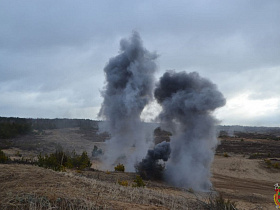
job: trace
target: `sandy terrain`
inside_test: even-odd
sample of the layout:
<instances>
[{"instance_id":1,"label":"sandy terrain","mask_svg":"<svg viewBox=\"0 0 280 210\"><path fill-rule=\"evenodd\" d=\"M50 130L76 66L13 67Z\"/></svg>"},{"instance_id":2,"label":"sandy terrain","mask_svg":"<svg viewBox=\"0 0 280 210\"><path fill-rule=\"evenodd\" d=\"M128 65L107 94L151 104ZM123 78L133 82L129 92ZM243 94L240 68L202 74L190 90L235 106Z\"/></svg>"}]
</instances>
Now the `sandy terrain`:
<instances>
[{"instance_id":1,"label":"sandy terrain","mask_svg":"<svg viewBox=\"0 0 280 210\"><path fill-rule=\"evenodd\" d=\"M216 190L224 195L228 198L237 202L238 209L275 209L275 205L273 200L274 190L274 184L280 182L280 169L267 169L264 164L264 161L259 159L247 159L242 156L238 155L230 157L215 156L215 160L212 167L212 171L213 175L212 179L213 185Z\"/></svg>"}]
</instances>

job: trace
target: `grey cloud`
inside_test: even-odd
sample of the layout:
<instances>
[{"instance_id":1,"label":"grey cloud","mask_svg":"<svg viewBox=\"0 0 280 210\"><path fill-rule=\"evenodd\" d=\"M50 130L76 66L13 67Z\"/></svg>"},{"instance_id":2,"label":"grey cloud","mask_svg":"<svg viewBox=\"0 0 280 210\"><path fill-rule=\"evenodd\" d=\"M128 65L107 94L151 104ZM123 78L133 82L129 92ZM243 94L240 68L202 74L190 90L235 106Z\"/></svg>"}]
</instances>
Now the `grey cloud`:
<instances>
[{"instance_id":1,"label":"grey cloud","mask_svg":"<svg viewBox=\"0 0 280 210\"><path fill-rule=\"evenodd\" d=\"M250 90L253 97L260 97L269 96L278 98L279 83L278 74L280 63L280 38L279 34L280 4L279 0L263 1L259 0L251 1L205 1L195 0L170 2L166 0L160 1L151 1L145 0L140 2L122 1L91 1L87 0L82 2L66 1L38 1L32 0L27 2L2 0L0 4L0 90L21 90L22 94L28 94L29 92L44 93L55 91L65 91L70 88L75 98L87 98L91 96L90 89L95 97L95 102L84 100L85 106L94 103L97 110L101 104L95 105L102 100L99 91L104 80L103 68L109 56L117 52L117 44L121 38L135 30L140 32L147 48L156 50L160 56L157 61L160 68L158 77L167 69L174 69L199 72L214 81L228 99L243 91ZM250 79L260 72L261 68L263 72L261 79ZM89 85L92 80L92 87L83 87L82 83ZM266 73L267 69L275 69L275 74L270 72ZM0 114L5 114L6 109L2 108Z\"/></svg>"},{"instance_id":2,"label":"grey cloud","mask_svg":"<svg viewBox=\"0 0 280 210\"><path fill-rule=\"evenodd\" d=\"M169 182L177 186L202 190L209 190L211 185L209 178L210 176L210 167L214 154L214 150L217 144L215 129L217 120L210 114L216 109L225 105L225 99L222 94L211 81L202 77L196 72L187 73L183 72L168 71L161 77L159 82L156 87L154 94L158 102L162 106L162 110L158 118L164 127L173 133L170 144L171 148L171 160L167 162L166 177Z\"/></svg>"},{"instance_id":3,"label":"grey cloud","mask_svg":"<svg viewBox=\"0 0 280 210\"><path fill-rule=\"evenodd\" d=\"M102 95L104 99L99 114L105 121L106 131L111 132L111 138L108 140L107 145L108 150L103 159L104 163L106 169L112 169L112 167L123 155L128 170L133 171L135 162L137 158L142 156L136 153L143 153L146 147L145 136L145 130L141 122L140 116L144 108L153 98L152 94L154 86L154 74L156 70L156 65L154 61L157 57L157 55L146 50L138 33L135 31L129 39L122 39L120 42L120 51L118 55L110 59L104 69L106 79L106 83ZM133 155L129 149L134 146L136 150Z\"/></svg>"}]
</instances>

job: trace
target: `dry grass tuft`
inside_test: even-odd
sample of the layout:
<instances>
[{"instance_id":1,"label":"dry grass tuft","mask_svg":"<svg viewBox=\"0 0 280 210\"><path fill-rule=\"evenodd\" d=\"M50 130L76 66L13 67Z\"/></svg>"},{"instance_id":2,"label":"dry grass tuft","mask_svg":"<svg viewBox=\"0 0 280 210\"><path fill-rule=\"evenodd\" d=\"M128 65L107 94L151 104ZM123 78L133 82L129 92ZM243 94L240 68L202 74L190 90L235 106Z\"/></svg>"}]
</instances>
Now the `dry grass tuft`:
<instances>
[{"instance_id":1,"label":"dry grass tuft","mask_svg":"<svg viewBox=\"0 0 280 210\"><path fill-rule=\"evenodd\" d=\"M124 187L117 183L108 182L82 176L78 173L72 172L56 172L51 170L29 165L5 164L0 164L0 177L1 181L0 190L0 209L50 209L54 208L65 209L203 209L192 194L178 190L175 194L171 191L147 188L137 188L128 186Z\"/></svg>"}]
</instances>

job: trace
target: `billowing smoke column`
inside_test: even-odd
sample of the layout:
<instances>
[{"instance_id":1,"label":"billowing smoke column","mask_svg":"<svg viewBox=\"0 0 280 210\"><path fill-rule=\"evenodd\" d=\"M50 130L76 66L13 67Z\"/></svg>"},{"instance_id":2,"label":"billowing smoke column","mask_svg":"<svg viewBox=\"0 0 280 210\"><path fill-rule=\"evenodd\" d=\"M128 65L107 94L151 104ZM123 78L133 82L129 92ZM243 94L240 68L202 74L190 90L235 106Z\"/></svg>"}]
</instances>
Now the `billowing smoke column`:
<instances>
[{"instance_id":1,"label":"billowing smoke column","mask_svg":"<svg viewBox=\"0 0 280 210\"><path fill-rule=\"evenodd\" d=\"M162 111L159 116L164 129L168 129L173 133L170 144L171 148L171 156L166 165L166 178L172 185L188 188L192 188L198 190L207 190L211 187L210 176L210 166L213 159L215 150L217 143L215 128L217 121L210 113L219 107L225 105L225 99L222 94L218 91L216 85L204 78L200 77L198 73L194 72L191 73L168 71L160 79L154 92L156 100L162 107Z\"/></svg>"},{"instance_id":2,"label":"billowing smoke column","mask_svg":"<svg viewBox=\"0 0 280 210\"><path fill-rule=\"evenodd\" d=\"M107 143L107 148L104 159L105 161L105 168L110 169L112 168L112 164L116 164L118 162L125 163L126 169L131 171L134 170L134 164L137 158L143 157L148 146L145 140L146 136L140 118L141 113L146 105L153 99L154 75L156 68L155 60L158 56L154 53L151 53L143 47L141 38L137 32L134 32L130 38L131 39L124 39L120 41L120 54L110 59L104 70L106 77L106 84L102 94L104 100L99 115L100 116L106 119L105 130L109 131L111 135L111 139Z\"/></svg>"},{"instance_id":3,"label":"billowing smoke column","mask_svg":"<svg viewBox=\"0 0 280 210\"><path fill-rule=\"evenodd\" d=\"M135 165L136 170L140 175L142 177L146 179L157 180L161 180L164 172L164 165L158 161L161 161L159 160L166 161L169 159L171 151L169 142L164 141L158 144L152 149L148 150L148 152L146 156L142 161Z\"/></svg>"}]
</instances>

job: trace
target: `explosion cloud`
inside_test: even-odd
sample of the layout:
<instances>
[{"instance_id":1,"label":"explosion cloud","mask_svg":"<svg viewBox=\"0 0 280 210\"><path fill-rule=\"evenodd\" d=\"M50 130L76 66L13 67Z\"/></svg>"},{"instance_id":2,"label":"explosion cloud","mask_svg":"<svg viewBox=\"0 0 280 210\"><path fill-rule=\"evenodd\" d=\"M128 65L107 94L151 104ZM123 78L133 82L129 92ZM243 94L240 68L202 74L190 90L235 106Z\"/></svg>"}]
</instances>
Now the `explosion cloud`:
<instances>
[{"instance_id":1,"label":"explosion cloud","mask_svg":"<svg viewBox=\"0 0 280 210\"><path fill-rule=\"evenodd\" d=\"M160 78L154 93L157 102L162 106L162 112L158 115L164 129L170 130L173 134L170 144L171 148L171 156L166 165L166 178L172 185L188 188L192 188L198 190L207 190L211 187L210 176L210 166L213 159L215 150L217 143L215 128L217 121L210 113L219 107L225 105L225 99L222 94L218 91L216 85L204 78L200 77L198 73L194 72L191 73L168 71Z\"/></svg>"},{"instance_id":2,"label":"explosion cloud","mask_svg":"<svg viewBox=\"0 0 280 210\"><path fill-rule=\"evenodd\" d=\"M105 129L110 132L111 138L107 143L107 150L104 157L106 168L109 170L116 161L126 162L126 169L130 170L134 170L134 164L137 158L145 156L144 154L148 147L145 140L146 137L143 125L141 124L140 115L146 105L153 99L154 75L156 68L155 60L158 56L154 53L151 53L144 48L140 37L138 33L135 31L129 39L124 39L120 41L120 54L110 59L104 70L106 77L106 84L102 94L104 100L99 115L100 116L106 119ZM132 151L132 147L137 148Z\"/></svg>"},{"instance_id":3,"label":"explosion cloud","mask_svg":"<svg viewBox=\"0 0 280 210\"><path fill-rule=\"evenodd\" d=\"M169 159L171 151L169 142L164 141L158 144L152 149L148 150L148 152L145 158L139 163L135 165L136 169L136 170L140 175L142 177L146 179L148 179L161 180L164 172L164 165L158 162L161 160L166 161Z\"/></svg>"}]
</instances>

